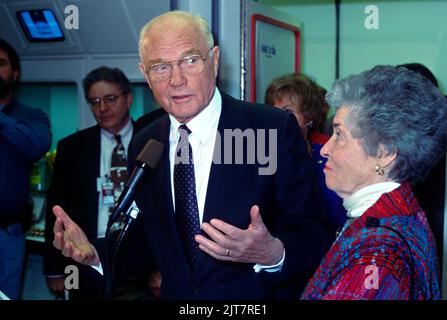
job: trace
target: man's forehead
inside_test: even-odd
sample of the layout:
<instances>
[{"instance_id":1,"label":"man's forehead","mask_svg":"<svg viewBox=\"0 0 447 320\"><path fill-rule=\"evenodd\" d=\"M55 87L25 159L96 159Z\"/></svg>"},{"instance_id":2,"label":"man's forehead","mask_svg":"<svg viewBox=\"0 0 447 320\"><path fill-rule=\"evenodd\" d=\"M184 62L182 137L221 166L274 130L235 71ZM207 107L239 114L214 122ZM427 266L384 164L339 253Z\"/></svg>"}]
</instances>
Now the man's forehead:
<instances>
[{"instance_id":1,"label":"man's forehead","mask_svg":"<svg viewBox=\"0 0 447 320\"><path fill-rule=\"evenodd\" d=\"M203 41L203 33L197 25L190 23L180 22L174 20L170 22L166 21L152 25L145 31L144 37L145 41L149 43L149 47L153 43L159 43L179 41L182 39L189 39L193 41Z\"/></svg>"},{"instance_id":2,"label":"man's forehead","mask_svg":"<svg viewBox=\"0 0 447 320\"><path fill-rule=\"evenodd\" d=\"M193 47L189 47L191 48L180 50L176 53L172 52L169 53L169 56L165 54L161 51L154 50L153 52L147 51L149 52L147 56L148 57L147 62L148 64L152 64L162 62L175 61L173 60L181 59L187 57L191 55L202 55L201 51L197 48Z\"/></svg>"},{"instance_id":3,"label":"man's forehead","mask_svg":"<svg viewBox=\"0 0 447 320\"><path fill-rule=\"evenodd\" d=\"M166 35L158 37L153 37L149 36L145 41L143 55L146 60L172 60L179 59L189 54L205 54L202 52L208 48L204 40L198 36L190 34L183 34L178 36L172 35Z\"/></svg>"},{"instance_id":4,"label":"man's forehead","mask_svg":"<svg viewBox=\"0 0 447 320\"><path fill-rule=\"evenodd\" d=\"M118 84L117 83L103 80L99 80L91 84L92 85L88 88L88 92L99 91L110 91L111 93L115 93L112 91L120 90L120 88Z\"/></svg>"}]
</instances>

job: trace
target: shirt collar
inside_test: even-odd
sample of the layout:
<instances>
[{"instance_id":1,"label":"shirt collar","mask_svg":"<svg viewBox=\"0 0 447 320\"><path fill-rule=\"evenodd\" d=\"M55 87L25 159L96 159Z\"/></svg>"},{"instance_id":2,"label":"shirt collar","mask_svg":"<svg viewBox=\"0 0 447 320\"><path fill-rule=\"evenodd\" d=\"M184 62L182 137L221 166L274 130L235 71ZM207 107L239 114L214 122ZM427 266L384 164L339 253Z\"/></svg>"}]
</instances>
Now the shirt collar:
<instances>
[{"instance_id":1,"label":"shirt collar","mask_svg":"<svg viewBox=\"0 0 447 320\"><path fill-rule=\"evenodd\" d=\"M382 182L380 183L372 184L357 191L343 201L343 205L347 211L348 218L355 218L359 217L370 207L379 199L382 194L387 193L399 187L401 184L394 182Z\"/></svg>"},{"instance_id":2,"label":"shirt collar","mask_svg":"<svg viewBox=\"0 0 447 320\"><path fill-rule=\"evenodd\" d=\"M133 125L131 120L130 117L127 123L118 133L122 138L123 139L129 135L132 135ZM115 139L115 134L113 134L109 132L103 128L101 128L101 134L105 136L105 137L114 141Z\"/></svg>"},{"instance_id":3,"label":"shirt collar","mask_svg":"<svg viewBox=\"0 0 447 320\"><path fill-rule=\"evenodd\" d=\"M213 124L217 123L221 113L222 105L222 99L219 91L216 87L212 98L208 106L203 109L199 114L189 121L186 125L191 131L194 136L196 136L201 143L204 143L213 136L213 130L216 130L215 126L209 124ZM182 123L178 122L172 115L169 115L170 120L171 124L171 137L174 141L178 141L179 136L178 132L178 128Z\"/></svg>"}]
</instances>

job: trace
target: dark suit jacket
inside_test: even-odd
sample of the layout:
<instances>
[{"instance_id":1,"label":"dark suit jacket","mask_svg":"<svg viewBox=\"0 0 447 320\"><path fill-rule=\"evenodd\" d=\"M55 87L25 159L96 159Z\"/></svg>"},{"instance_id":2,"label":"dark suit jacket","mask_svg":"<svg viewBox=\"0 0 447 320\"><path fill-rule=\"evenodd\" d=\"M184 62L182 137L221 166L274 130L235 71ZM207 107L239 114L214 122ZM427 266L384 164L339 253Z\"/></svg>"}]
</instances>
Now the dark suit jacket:
<instances>
[{"instance_id":1,"label":"dark suit jacket","mask_svg":"<svg viewBox=\"0 0 447 320\"><path fill-rule=\"evenodd\" d=\"M51 208L56 204L61 206L84 231L89 239L96 238L97 234L98 202L98 194L96 186L96 180L100 172L100 127L97 125L71 135L59 141L57 147L57 154L54 166L53 174L47 196L46 231L45 235L47 246L47 250L44 256L44 273L48 275L64 274L65 263L72 261L64 258L59 251L52 246L53 237L54 239L53 228L55 218Z\"/></svg>"},{"instance_id":2,"label":"dark suit jacket","mask_svg":"<svg viewBox=\"0 0 447 320\"><path fill-rule=\"evenodd\" d=\"M167 115L166 111L162 108L158 108L147 113L137 119L134 125L134 133L138 132L148 125L164 115Z\"/></svg>"},{"instance_id":3,"label":"dark suit jacket","mask_svg":"<svg viewBox=\"0 0 447 320\"><path fill-rule=\"evenodd\" d=\"M55 205L60 205L81 228L92 242L97 238L98 203L97 178L100 174L100 159L101 143L100 127L97 125L77 132L59 141L57 148L57 153L52 178L47 196L46 228L45 233L44 275L63 275L66 265L74 264L73 260L64 257L52 244L54 238L53 229L55 218L51 208ZM81 271L80 276L80 290L75 292L79 293L78 297L87 298L103 298L104 286L103 280L95 275L96 271L88 267L80 267ZM122 278L135 277L142 271L136 269L126 268L127 273L122 273ZM144 261L152 268L152 261ZM146 258L151 259L150 252Z\"/></svg>"},{"instance_id":4,"label":"dark suit jacket","mask_svg":"<svg viewBox=\"0 0 447 320\"><path fill-rule=\"evenodd\" d=\"M258 168L262 167L257 160L255 164L212 164L207 191L203 220L208 222L213 218L218 218L245 230L250 223L250 209L252 205L259 205L263 220L272 234L281 239L285 246L286 254L282 271L273 275L265 272L255 273L252 264L222 262L200 251L197 266L192 271L188 264L176 228L171 194L169 156L169 136L170 122L168 116L164 116L145 128L133 139L129 151L129 160L135 159L148 140L154 138L163 143L165 147L159 163L152 175L136 199L137 204L142 211L141 221L148 236L162 275L162 297L166 299L263 299L276 298L278 286L287 283L294 283L297 288L293 295L285 296L291 298L298 298L301 291L319 264L331 241L323 225L326 221L325 215L320 208L315 181L311 175L311 163L303 141L300 137L298 125L293 116L275 108L249 104L234 99L222 93L222 111L218 127L222 138L224 129L277 129L277 169L274 175L258 175ZM223 153L224 141L221 146Z\"/></svg>"},{"instance_id":5,"label":"dark suit jacket","mask_svg":"<svg viewBox=\"0 0 447 320\"><path fill-rule=\"evenodd\" d=\"M446 156L444 155L432 168L424 179L414 185L413 190L415 196L426 215L431 228L434 233L439 260L442 266L444 231L444 210L445 192L446 162Z\"/></svg>"},{"instance_id":6,"label":"dark suit jacket","mask_svg":"<svg viewBox=\"0 0 447 320\"><path fill-rule=\"evenodd\" d=\"M66 266L74 264L73 260L64 257L59 250L53 247L52 242L54 238L53 229L55 218L51 208L56 204L61 206L84 231L89 239L95 239L97 235L98 203L98 194L96 186L96 180L100 173L100 127L97 125L73 134L59 141L57 147L57 154L50 186L47 195L47 204L45 237L44 270L44 275L63 275ZM75 292L86 298L100 297L103 285L101 280L95 281L88 280L87 268L81 268L80 287L82 292Z\"/></svg>"}]
</instances>

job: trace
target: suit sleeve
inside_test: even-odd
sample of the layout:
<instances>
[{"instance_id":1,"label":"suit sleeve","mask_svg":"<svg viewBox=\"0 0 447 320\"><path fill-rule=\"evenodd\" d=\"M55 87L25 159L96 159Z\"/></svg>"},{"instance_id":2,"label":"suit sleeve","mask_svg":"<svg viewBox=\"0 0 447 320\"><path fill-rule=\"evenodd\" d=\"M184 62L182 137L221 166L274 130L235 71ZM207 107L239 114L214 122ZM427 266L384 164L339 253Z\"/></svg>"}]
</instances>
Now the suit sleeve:
<instances>
[{"instance_id":1,"label":"suit sleeve","mask_svg":"<svg viewBox=\"0 0 447 320\"><path fill-rule=\"evenodd\" d=\"M65 198L71 194L69 190L66 190L68 184L70 180L68 176L69 160L70 159L69 150L62 142L59 142L57 148L57 153L55 161L54 168L47 196L47 200L45 222L45 240L44 263L44 275L63 275L65 267L68 264L73 263L73 261L63 256L61 252L52 245L54 237L53 228L55 221L55 217L52 210L54 205L59 205L63 207L67 202Z\"/></svg>"},{"instance_id":2,"label":"suit sleeve","mask_svg":"<svg viewBox=\"0 0 447 320\"><path fill-rule=\"evenodd\" d=\"M52 136L50 126L50 121L45 113L37 109L28 109L26 116L22 119L18 119L9 116L3 113L0 113L0 138L5 141L14 146L25 156L34 161L35 161L42 157L48 150L50 148Z\"/></svg>"},{"instance_id":3,"label":"suit sleeve","mask_svg":"<svg viewBox=\"0 0 447 320\"><path fill-rule=\"evenodd\" d=\"M274 236L278 237L284 244L286 255L282 270L279 274L262 272L261 276L268 281L277 281L282 284L299 279L306 281L312 276L332 241L327 230L327 216L322 206L316 179L313 174L311 160L308 154L304 140L300 136L297 123L293 116L289 114L285 118L278 134L277 149L277 169L275 179L275 195L278 209L276 226L274 230ZM299 285L304 288L305 283Z\"/></svg>"}]
</instances>

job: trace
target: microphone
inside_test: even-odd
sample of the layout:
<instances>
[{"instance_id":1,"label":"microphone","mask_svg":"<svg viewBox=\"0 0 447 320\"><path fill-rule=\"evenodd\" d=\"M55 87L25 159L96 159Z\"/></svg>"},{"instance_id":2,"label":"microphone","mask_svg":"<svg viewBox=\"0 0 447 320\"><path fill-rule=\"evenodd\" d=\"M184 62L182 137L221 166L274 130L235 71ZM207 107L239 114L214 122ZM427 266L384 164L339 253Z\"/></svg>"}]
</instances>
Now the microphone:
<instances>
[{"instance_id":1,"label":"microphone","mask_svg":"<svg viewBox=\"0 0 447 320\"><path fill-rule=\"evenodd\" d=\"M154 139L150 139L136 158L136 165L125 187L117 201L114 209L110 215L107 227L108 230L117 219L122 212L127 212L134 199L135 194L138 190L142 182L147 178L150 173L156 166L161 156L164 147L162 143Z\"/></svg>"}]
</instances>

